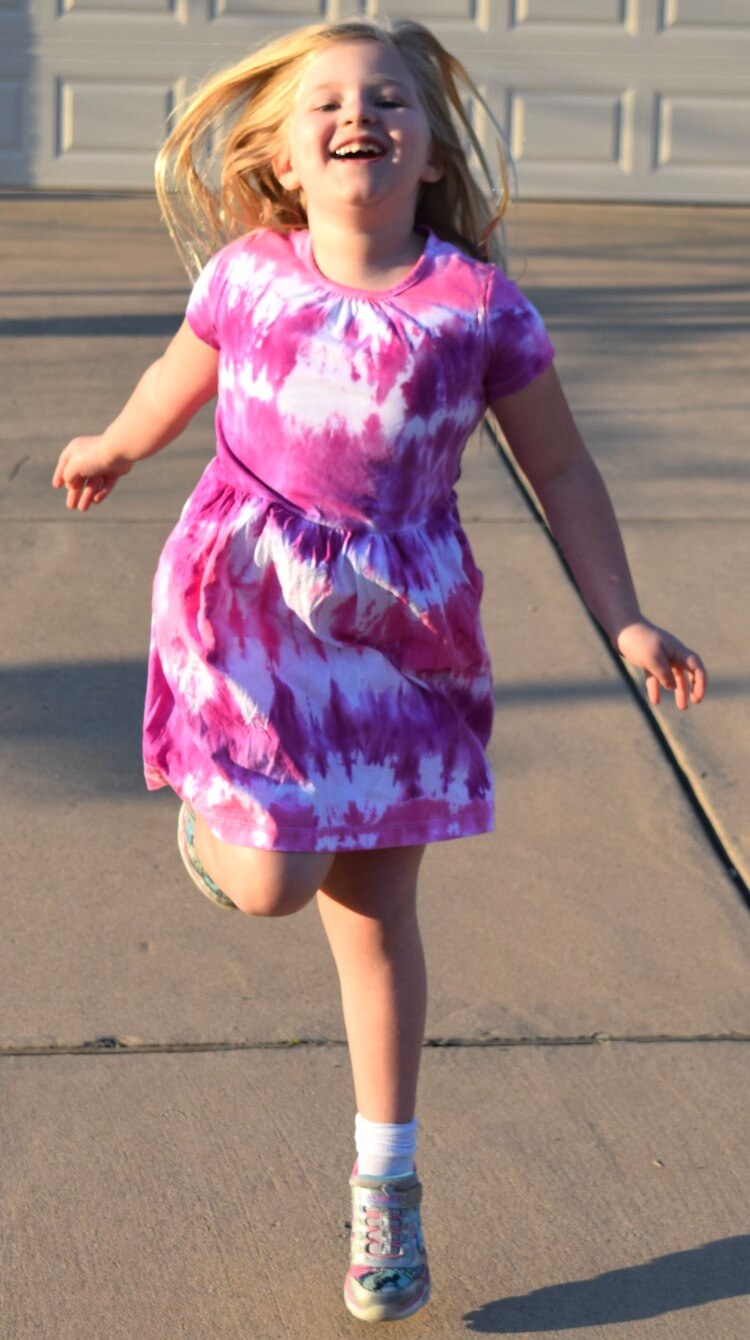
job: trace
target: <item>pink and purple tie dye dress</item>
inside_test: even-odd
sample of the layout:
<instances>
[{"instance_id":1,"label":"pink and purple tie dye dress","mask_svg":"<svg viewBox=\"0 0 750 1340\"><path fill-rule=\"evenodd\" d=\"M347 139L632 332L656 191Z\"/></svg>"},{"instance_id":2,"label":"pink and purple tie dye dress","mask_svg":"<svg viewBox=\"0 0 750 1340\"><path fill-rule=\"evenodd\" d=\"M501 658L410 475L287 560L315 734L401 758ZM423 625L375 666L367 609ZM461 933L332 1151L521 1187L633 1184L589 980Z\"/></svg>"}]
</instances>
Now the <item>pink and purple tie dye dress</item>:
<instances>
[{"instance_id":1,"label":"pink and purple tie dye dress","mask_svg":"<svg viewBox=\"0 0 750 1340\"><path fill-rule=\"evenodd\" d=\"M196 335L219 351L217 449L163 549L154 583L152 632L144 732L145 775L149 790L168 785L203 815L214 834L233 844L287 851L332 851L418 844L488 832L494 828L493 780L486 753L493 717L492 676L479 613L483 582L459 519L455 490L463 448L491 400L524 387L550 363L555 352L536 310L496 266L478 262L421 225L425 250L407 276L385 291L362 291L330 281L316 268L309 231L258 230L226 245L210 259L193 288L185 315Z\"/></svg>"}]
</instances>

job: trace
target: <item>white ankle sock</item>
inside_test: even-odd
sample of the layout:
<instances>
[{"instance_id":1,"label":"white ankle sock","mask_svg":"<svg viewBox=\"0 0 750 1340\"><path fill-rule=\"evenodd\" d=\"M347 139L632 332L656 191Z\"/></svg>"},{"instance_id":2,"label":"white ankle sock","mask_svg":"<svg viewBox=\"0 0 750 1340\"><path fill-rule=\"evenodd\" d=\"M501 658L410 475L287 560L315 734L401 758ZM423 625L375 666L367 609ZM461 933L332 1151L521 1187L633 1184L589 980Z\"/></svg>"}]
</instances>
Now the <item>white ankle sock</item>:
<instances>
[{"instance_id":1,"label":"white ankle sock","mask_svg":"<svg viewBox=\"0 0 750 1340\"><path fill-rule=\"evenodd\" d=\"M409 1173L413 1170L416 1148L418 1121L416 1117L410 1123L378 1123L367 1120L357 1112L355 1119L355 1141L358 1157L358 1172L367 1175L390 1177Z\"/></svg>"}]
</instances>

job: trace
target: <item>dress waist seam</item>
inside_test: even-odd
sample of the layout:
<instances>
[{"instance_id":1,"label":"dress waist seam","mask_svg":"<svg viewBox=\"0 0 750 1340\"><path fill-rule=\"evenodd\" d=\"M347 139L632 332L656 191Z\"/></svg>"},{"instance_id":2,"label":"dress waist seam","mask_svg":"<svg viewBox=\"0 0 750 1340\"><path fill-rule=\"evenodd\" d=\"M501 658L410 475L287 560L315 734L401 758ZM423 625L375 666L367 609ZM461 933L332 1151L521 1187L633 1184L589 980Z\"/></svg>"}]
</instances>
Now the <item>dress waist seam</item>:
<instances>
[{"instance_id":1,"label":"dress waist seam","mask_svg":"<svg viewBox=\"0 0 750 1340\"><path fill-rule=\"evenodd\" d=\"M338 532L346 532L366 536L375 535L394 536L422 529L434 521L451 514L456 515L456 495L454 490L423 517L404 526L388 527L384 528L358 523L353 520L351 524L310 515L301 508L275 491L254 475L248 481L248 487L244 488L232 475L219 457L215 456L210 464L213 472L224 485L249 499L262 498L274 505L280 506L310 524Z\"/></svg>"}]
</instances>

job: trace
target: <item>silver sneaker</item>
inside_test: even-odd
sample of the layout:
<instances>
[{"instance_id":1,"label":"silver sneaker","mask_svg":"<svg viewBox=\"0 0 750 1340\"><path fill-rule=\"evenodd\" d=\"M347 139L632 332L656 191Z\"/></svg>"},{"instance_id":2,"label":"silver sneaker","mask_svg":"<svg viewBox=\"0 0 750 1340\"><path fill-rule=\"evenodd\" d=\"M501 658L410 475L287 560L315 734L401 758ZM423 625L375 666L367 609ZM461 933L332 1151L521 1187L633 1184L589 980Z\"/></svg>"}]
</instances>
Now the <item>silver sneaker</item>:
<instances>
[{"instance_id":1,"label":"silver sneaker","mask_svg":"<svg viewBox=\"0 0 750 1340\"><path fill-rule=\"evenodd\" d=\"M187 802L183 801L179 811L177 839L178 849L188 875L201 892L219 906L232 910L237 910L237 906L216 884L206 872L199 860L193 844L195 814Z\"/></svg>"},{"instance_id":2,"label":"silver sneaker","mask_svg":"<svg viewBox=\"0 0 750 1340\"><path fill-rule=\"evenodd\" d=\"M410 1317L428 1302L430 1292L430 1277L420 1218L422 1186L415 1172L397 1177L383 1178L358 1174L358 1160L349 1179L352 1199L351 1256L344 1287L346 1308L358 1319L376 1322Z\"/></svg>"}]
</instances>

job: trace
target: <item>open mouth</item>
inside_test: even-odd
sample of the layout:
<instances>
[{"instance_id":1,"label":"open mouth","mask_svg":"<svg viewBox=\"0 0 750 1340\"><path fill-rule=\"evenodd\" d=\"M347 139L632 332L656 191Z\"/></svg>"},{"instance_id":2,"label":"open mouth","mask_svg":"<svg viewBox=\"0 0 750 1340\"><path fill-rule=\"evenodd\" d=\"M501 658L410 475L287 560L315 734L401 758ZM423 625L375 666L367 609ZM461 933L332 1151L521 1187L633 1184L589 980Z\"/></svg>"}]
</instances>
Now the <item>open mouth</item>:
<instances>
[{"instance_id":1,"label":"open mouth","mask_svg":"<svg viewBox=\"0 0 750 1340\"><path fill-rule=\"evenodd\" d=\"M385 151L374 146L365 146L351 150L347 147L334 153L330 156L333 160L343 162L356 162L379 161L385 157Z\"/></svg>"}]
</instances>

